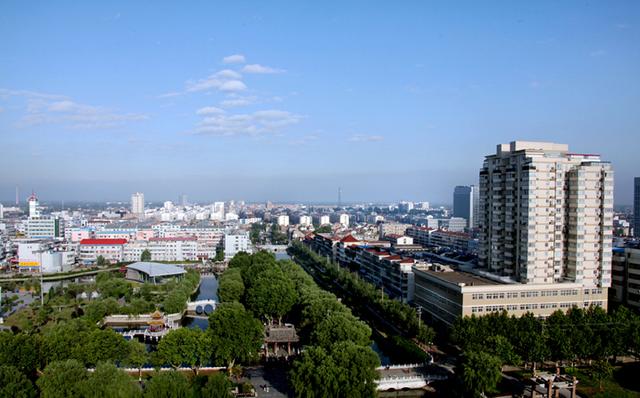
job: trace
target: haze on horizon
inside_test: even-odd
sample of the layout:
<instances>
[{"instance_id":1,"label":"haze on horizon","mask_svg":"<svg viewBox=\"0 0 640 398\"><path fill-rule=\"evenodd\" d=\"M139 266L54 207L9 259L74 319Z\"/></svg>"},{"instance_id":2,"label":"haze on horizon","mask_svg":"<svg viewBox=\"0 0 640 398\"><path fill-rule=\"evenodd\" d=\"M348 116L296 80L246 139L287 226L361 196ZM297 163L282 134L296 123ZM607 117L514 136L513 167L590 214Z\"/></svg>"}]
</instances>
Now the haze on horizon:
<instances>
[{"instance_id":1,"label":"haze on horizon","mask_svg":"<svg viewBox=\"0 0 640 398\"><path fill-rule=\"evenodd\" d=\"M193 201L229 200L296 202L335 202L339 185L345 202L410 200L450 203L454 185L475 184L485 155L494 153L496 144L517 140L550 141L569 144L571 152L598 153L615 167L615 204L631 204L633 177L639 176L640 76L640 3L635 1L587 2L580 1L515 3L497 2L390 2L373 5L369 2L190 2L188 6L177 2L27 2L10 0L0 3L0 193L0 201L12 203L19 184L22 202L33 189L42 200L128 200L132 192L142 191L148 201L175 200L184 193Z\"/></svg>"}]
</instances>

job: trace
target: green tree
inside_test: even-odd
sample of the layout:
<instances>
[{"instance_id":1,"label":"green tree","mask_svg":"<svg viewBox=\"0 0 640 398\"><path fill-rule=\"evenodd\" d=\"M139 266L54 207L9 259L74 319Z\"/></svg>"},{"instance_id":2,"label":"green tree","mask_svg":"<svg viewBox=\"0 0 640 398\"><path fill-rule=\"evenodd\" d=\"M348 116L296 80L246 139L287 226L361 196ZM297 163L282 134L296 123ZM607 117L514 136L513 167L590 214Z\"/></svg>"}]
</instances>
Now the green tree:
<instances>
[{"instance_id":1,"label":"green tree","mask_svg":"<svg viewBox=\"0 0 640 398\"><path fill-rule=\"evenodd\" d=\"M464 353L461 366L461 377L465 390L470 396L481 397L488 393L494 392L497 385L501 378L501 362L499 358L493 355L483 352L468 351Z\"/></svg>"},{"instance_id":2,"label":"green tree","mask_svg":"<svg viewBox=\"0 0 640 398\"><path fill-rule=\"evenodd\" d=\"M152 258L151 253L148 249L144 249L142 253L141 252L140 261L145 262L151 261Z\"/></svg>"},{"instance_id":3,"label":"green tree","mask_svg":"<svg viewBox=\"0 0 640 398\"><path fill-rule=\"evenodd\" d=\"M242 304L235 302L229 303L221 303L217 308L209 317L209 326L208 333L211 339L211 344L213 348L213 358L216 363L224 363L231 369L236 361L244 362L255 359L260 348L263 342L264 333L262 324L252 316L250 312L246 311Z\"/></svg>"},{"instance_id":4,"label":"green tree","mask_svg":"<svg viewBox=\"0 0 640 398\"><path fill-rule=\"evenodd\" d=\"M9 332L0 332L0 364L9 364L15 367L21 372L28 374L34 373L36 369L40 367L40 338L36 335L29 335L24 333L20 333L15 335Z\"/></svg>"},{"instance_id":5,"label":"green tree","mask_svg":"<svg viewBox=\"0 0 640 398\"><path fill-rule=\"evenodd\" d=\"M606 360L602 359L594 362L591 368L591 374L594 380L596 380L599 384L600 393L603 391L603 381L610 379L613 375L613 368L610 363Z\"/></svg>"},{"instance_id":6,"label":"green tree","mask_svg":"<svg viewBox=\"0 0 640 398\"><path fill-rule=\"evenodd\" d=\"M90 375L87 379L81 382L79 387L82 392L82 396L88 398L134 398L143 396L140 388L129 375L112 364L108 363L100 363Z\"/></svg>"},{"instance_id":7,"label":"green tree","mask_svg":"<svg viewBox=\"0 0 640 398\"><path fill-rule=\"evenodd\" d=\"M185 309L188 298L188 293L186 296L184 291L177 290L173 290L166 296L163 302L163 309L168 313L179 313Z\"/></svg>"},{"instance_id":8,"label":"green tree","mask_svg":"<svg viewBox=\"0 0 640 398\"><path fill-rule=\"evenodd\" d=\"M380 364L379 358L373 350L368 346L361 346L349 341L335 344L332 348L331 355L338 371L337 375L339 390L336 396L347 397L371 397L376 395L376 388L375 381L378 376L376 369Z\"/></svg>"},{"instance_id":9,"label":"green tree","mask_svg":"<svg viewBox=\"0 0 640 398\"><path fill-rule=\"evenodd\" d=\"M499 335L494 335L487 338L486 343L486 347L487 351L500 359L502 364L516 365L521 362L521 358L516 354L513 346L505 336Z\"/></svg>"},{"instance_id":10,"label":"green tree","mask_svg":"<svg viewBox=\"0 0 640 398\"><path fill-rule=\"evenodd\" d=\"M245 288L240 269L238 268L229 268L221 275L219 279L218 296L222 302L240 301L244 295Z\"/></svg>"},{"instance_id":11,"label":"green tree","mask_svg":"<svg viewBox=\"0 0 640 398\"><path fill-rule=\"evenodd\" d=\"M0 397L27 398L35 398L37 395L32 383L29 379L14 366L4 365L0 365Z\"/></svg>"},{"instance_id":12,"label":"green tree","mask_svg":"<svg viewBox=\"0 0 640 398\"><path fill-rule=\"evenodd\" d=\"M332 357L324 348L316 346L308 346L294 362L289 375L290 382L296 397L312 398L337 397L337 392L339 389L339 384L337 376L337 367Z\"/></svg>"},{"instance_id":13,"label":"green tree","mask_svg":"<svg viewBox=\"0 0 640 398\"><path fill-rule=\"evenodd\" d=\"M318 227L313 231L317 234L322 233L331 233L333 232L332 227L331 225L323 225Z\"/></svg>"},{"instance_id":14,"label":"green tree","mask_svg":"<svg viewBox=\"0 0 640 398\"><path fill-rule=\"evenodd\" d=\"M230 391L232 387L232 383L224 373L220 372L216 372L208 376L207 382L206 383L202 390L201 396L204 398L220 398L231 397L233 396Z\"/></svg>"},{"instance_id":15,"label":"green tree","mask_svg":"<svg viewBox=\"0 0 640 398\"><path fill-rule=\"evenodd\" d=\"M200 367L208 363L212 354L211 345L208 335L200 329L184 328L180 328L171 331L161 339L158 345L158 356L165 362L176 368L182 365L188 365L193 370L195 375L198 375L198 371Z\"/></svg>"},{"instance_id":16,"label":"green tree","mask_svg":"<svg viewBox=\"0 0 640 398\"><path fill-rule=\"evenodd\" d=\"M191 395L189 380L182 374L175 371L164 371L155 373L145 385L144 396L152 398L187 398Z\"/></svg>"},{"instance_id":17,"label":"green tree","mask_svg":"<svg viewBox=\"0 0 640 398\"><path fill-rule=\"evenodd\" d=\"M293 281L287 278L282 270L277 267L273 267L262 272L257 278L246 294L246 301L249 308L258 316L263 317L270 321L276 317L281 323L282 317L288 313L297 301L298 297Z\"/></svg>"},{"instance_id":18,"label":"green tree","mask_svg":"<svg viewBox=\"0 0 640 398\"><path fill-rule=\"evenodd\" d=\"M80 362L74 359L70 359L65 361L55 361L51 363L45 368L43 373L36 382L41 392L41 397L46 398L73 398L83 395L83 383L88 377L88 373Z\"/></svg>"},{"instance_id":19,"label":"green tree","mask_svg":"<svg viewBox=\"0 0 640 398\"><path fill-rule=\"evenodd\" d=\"M107 261L102 255L98 255L96 259L96 265L100 267L104 266L109 265L109 261Z\"/></svg>"},{"instance_id":20,"label":"green tree","mask_svg":"<svg viewBox=\"0 0 640 398\"><path fill-rule=\"evenodd\" d=\"M90 333L97 329L96 325L84 319L72 319L72 320L62 323L56 325L44 332L43 336L42 349L43 357L45 364L54 361L61 361L69 359L76 359L84 362L85 349Z\"/></svg>"},{"instance_id":21,"label":"green tree","mask_svg":"<svg viewBox=\"0 0 640 398\"><path fill-rule=\"evenodd\" d=\"M127 342L128 348L128 354L125 363L130 366L134 367L138 369L138 379L140 382L142 374L141 372L143 367L149 360L149 356L146 349L145 345L135 340L131 340Z\"/></svg>"},{"instance_id":22,"label":"green tree","mask_svg":"<svg viewBox=\"0 0 640 398\"><path fill-rule=\"evenodd\" d=\"M334 312L327 315L323 321L319 323L312 333L311 338L312 344L328 348L334 344L339 342L350 341L361 346L370 346L371 330L368 325L348 313L340 312Z\"/></svg>"},{"instance_id":23,"label":"green tree","mask_svg":"<svg viewBox=\"0 0 640 398\"><path fill-rule=\"evenodd\" d=\"M216 254L214 258L214 261L219 262L224 261L225 256L224 251L225 250L221 247L217 247L216 250Z\"/></svg>"},{"instance_id":24,"label":"green tree","mask_svg":"<svg viewBox=\"0 0 640 398\"><path fill-rule=\"evenodd\" d=\"M126 340L120 335L111 329L99 330L94 331L89 335L84 347L84 358L86 363L90 366L95 366L100 362L113 362L120 363L127 359L129 352L129 347Z\"/></svg>"}]
</instances>

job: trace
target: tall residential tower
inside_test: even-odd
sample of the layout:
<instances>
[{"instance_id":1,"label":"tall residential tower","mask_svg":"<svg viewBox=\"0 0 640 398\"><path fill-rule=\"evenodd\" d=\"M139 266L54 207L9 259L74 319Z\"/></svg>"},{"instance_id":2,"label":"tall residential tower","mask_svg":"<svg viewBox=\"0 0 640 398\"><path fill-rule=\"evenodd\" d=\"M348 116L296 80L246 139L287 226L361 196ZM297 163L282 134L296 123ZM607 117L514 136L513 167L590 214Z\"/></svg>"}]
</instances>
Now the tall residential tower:
<instances>
[{"instance_id":1,"label":"tall residential tower","mask_svg":"<svg viewBox=\"0 0 640 398\"><path fill-rule=\"evenodd\" d=\"M480 231L480 246L479 265L493 273L525 283L575 282L587 287L610 287L611 281L613 195L613 171L609 163L601 161L599 155L570 153L567 145L554 143L515 141L508 144L498 144L496 154L486 156L480 175L479 219Z\"/></svg>"},{"instance_id":2,"label":"tall residential tower","mask_svg":"<svg viewBox=\"0 0 640 398\"><path fill-rule=\"evenodd\" d=\"M634 230L634 236L640 239L640 177L635 177L634 180L634 222L633 226Z\"/></svg>"},{"instance_id":3,"label":"tall residential tower","mask_svg":"<svg viewBox=\"0 0 640 398\"><path fill-rule=\"evenodd\" d=\"M475 208L477 205L477 187L472 185L470 186L457 186L454 188L453 199L453 216L463 218L467 221L467 225L470 229L476 226L476 222L477 212Z\"/></svg>"},{"instance_id":4,"label":"tall residential tower","mask_svg":"<svg viewBox=\"0 0 640 398\"><path fill-rule=\"evenodd\" d=\"M132 213L139 216L144 215L144 194L139 192L137 192L131 195L131 213Z\"/></svg>"}]
</instances>

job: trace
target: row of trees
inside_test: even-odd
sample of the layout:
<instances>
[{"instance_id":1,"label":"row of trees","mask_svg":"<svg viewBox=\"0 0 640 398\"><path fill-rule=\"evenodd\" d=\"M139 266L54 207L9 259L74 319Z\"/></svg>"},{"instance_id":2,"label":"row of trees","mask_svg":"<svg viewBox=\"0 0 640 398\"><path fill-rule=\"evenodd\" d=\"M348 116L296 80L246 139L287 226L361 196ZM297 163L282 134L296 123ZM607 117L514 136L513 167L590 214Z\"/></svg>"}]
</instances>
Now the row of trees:
<instances>
[{"instance_id":1,"label":"row of trees","mask_svg":"<svg viewBox=\"0 0 640 398\"><path fill-rule=\"evenodd\" d=\"M375 369L379 364L379 359L371 348L371 329L352 314L348 307L338 301L336 296L319 288L308 274L298 265L290 261L277 261L270 253L260 252L253 255L240 253L231 260L229 269L220 277L219 295L224 305L230 302L240 306L244 303L254 316L267 322L272 322L285 320L296 324L304 348L302 354L294 361L290 374L290 382L296 396L316 397L337 396L372 396L375 392L374 380L377 376Z\"/></svg>"},{"instance_id":2,"label":"row of trees","mask_svg":"<svg viewBox=\"0 0 640 398\"><path fill-rule=\"evenodd\" d=\"M346 303L350 306L364 312L370 311L378 314L388 323L401 330L408 338L415 338L422 343L430 345L435 337L435 331L427 325L420 323L415 309L409 305L396 300L385 299L373 284L366 282L353 273L329 261L315 253L300 242L293 242L289 249L289 254L295 257L296 261L308 268L316 271L317 277L324 281L327 288L333 288L338 294L342 295Z\"/></svg>"},{"instance_id":3,"label":"row of trees","mask_svg":"<svg viewBox=\"0 0 640 398\"><path fill-rule=\"evenodd\" d=\"M183 374L173 371L164 371L153 374L151 378L144 383L144 388L125 372L114 365L109 363L100 363L93 372L88 372L79 361L71 359L64 361L57 361L48 365L37 380L35 384L14 366L6 365L0 365L0 397L29 398L39 396L44 397L85 397L89 398L116 397L126 398L151 397L214 397L218 398L231 397L230 391L232 384L228 378L222 373L215 373L207 377L198 377L190 380Z\"/></svg>"},{"instance_id":4,"label":"row of trees","mask_svg":"<svg viewBox=\"0 0 640 398\"><path fill-rule=\"evenodd\" d=\"M461 380L468 394L479 394L492 391L500 379L502 366L507 364L530 367L535 371L536 365L548 361L571 365L582 364L591 365L593 372L599 374L610 373L609 359L615 361L617 356L626 355L640 356L640 318L625 307L620 307L609 313L596 305L586 309L574 307L567 312L557 311L545 319L540 319L529 313L520 317L508 316L506 312L494 313L480 317L473 316L458 319L451 329L450 340L463 351L460 367Z\"/></svg>"}]
</instances>

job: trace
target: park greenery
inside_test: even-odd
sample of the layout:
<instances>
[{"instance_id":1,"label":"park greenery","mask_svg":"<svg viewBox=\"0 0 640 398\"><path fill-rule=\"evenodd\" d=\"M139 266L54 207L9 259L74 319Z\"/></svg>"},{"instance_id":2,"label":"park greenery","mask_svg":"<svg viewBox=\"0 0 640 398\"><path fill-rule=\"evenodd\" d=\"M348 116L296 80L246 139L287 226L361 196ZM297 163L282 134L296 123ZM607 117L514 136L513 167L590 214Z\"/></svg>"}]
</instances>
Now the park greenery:
<instances>
[{"instance_id":1,"label":"park greenery","mask_svg":"<svg viewBox=\"0 0 640 398\"><path fill-rule=\"evenodd\" d=\"M356 274L318 255L299 242L293 242L288 251L294 257L297 262L314 275L323 287L339 295L349 307L354 308L358 313L369 314L377 320L380 327L389 330L390 334L401 334L405 337L423 344L431 344L435 336L435 331L427 325L420 323L416 310L408 304L395 300L387 298L372 284L363 280Z\"/></svg>"},{"instance_id":2,"label":"park greenery","mask_svg":"<svg viewBox=\"0 0 640 398\"><path fill-rule=\"evenodd\" d=\"M78 318L85 318L95 323L101 321L105 316L113 314L137 315L151 312L156 309L160 309L168 313L175 313L183 311L190 297L197 289L199 285L199 275L196 271L188 270L184 277L179 280L170 280L163 284L140 283L126 280L123 273L116 269L111 272L104 272L97 274L94 283L69 283L62 286L52 288L46 293L43 305L38 301L25 308L7 319L5 323L23 331L34 332L53 324Z\"/></svg>"},{"instance_id":3,"label":"park greenery","mask_svg":"<svg viewBox=\"0 0 640 398\"><path fill-rule=\"evenodd\" d=\"M247 309L254 318L267 324L292 323L296 325L303 347L302 354L294 361L289 374L290 384L296 396L313 397L343 396L356 397L366 397L375 395L376 368L380 360L370 347L372 332L368 325L353 315L348 307L341 303L335 295L319 288L310 276L297 264L288 260L276 261L271 253L259 252L253 255L239 253L230 261L229 269L220 276L219 294L222 304L211 317L210 324L218 312L227 305Z\"/></svg>"},{"instance_id":4,"label":"park greenery","mask_svg":"<svg viewBox=\"0 0 640 398\"><path fill-rule=\"evenodd\" d=\"M566 312L557 311L545 319L536 318L530 313L520 317L508 316L506 312L494 313L480 317L473 316L458 319L451 329L450 342L462 350L462 361L460 369L461 379L468 394L477 395L494 391L500 378L501 368L505 365L523 366L535 372L536 367L547 361L570 367L579 366L586 368L593 378L601 383L611 377L612 371L611 363L616 363L617 357L626 356L640 357L640 317L624 307L620 307L609 313L596 305L585 309L575 307ZM474 365L483 362L482 370Z\"/></svg>"}]
</instances>

